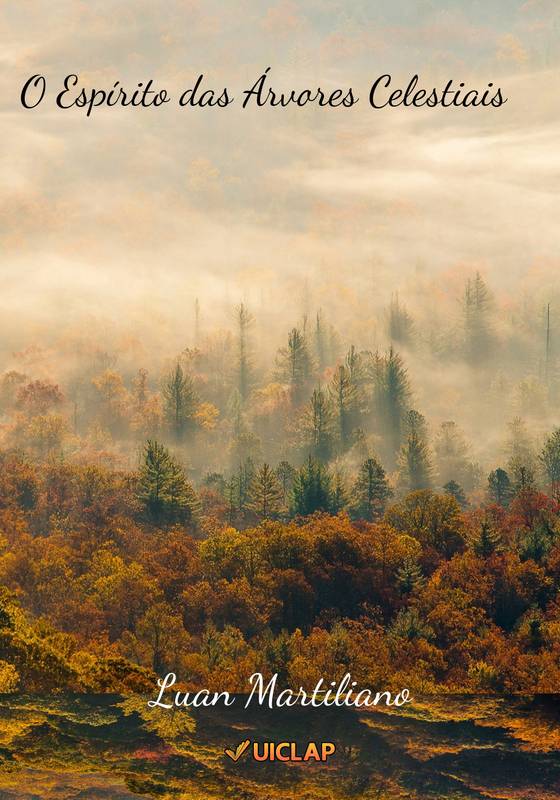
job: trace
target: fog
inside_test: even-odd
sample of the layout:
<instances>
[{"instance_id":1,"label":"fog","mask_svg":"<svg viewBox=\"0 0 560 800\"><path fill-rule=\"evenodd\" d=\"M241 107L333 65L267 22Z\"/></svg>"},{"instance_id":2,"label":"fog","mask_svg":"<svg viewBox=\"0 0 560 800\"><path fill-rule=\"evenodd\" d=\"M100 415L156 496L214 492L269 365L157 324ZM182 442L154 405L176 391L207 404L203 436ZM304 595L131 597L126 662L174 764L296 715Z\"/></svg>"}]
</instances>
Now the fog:
<instances>
[{"instance_id":1,"label":"fog","mask_svg":"<svg viewBox=\"0 0 560 800\"><path fill-rule=\"evenodd\" d=\"M216 428L176 447L198 480L208 470L233 468L218 444L230 424L228 409L236 386L236 307L243 302L255 319L249 333L253 393L244 402L245 421L260 442L253 458L301 460L305 449L294 432L313 387L327 385L352 344L360 351L385 353L392 344L409 372L411 405L425 416L432 443L442 422L453 419L462 427L482 476L507 460L507 423L517 416L525 420L536 453L547 433L558 423L557 361L560 310L558 208L557 28L560 17L552 2L491 2L473 9L472 3L379 3L299 2L260 3L248 0L228 10L218 3L174 0L160 17L154 4L103 2L94 11L82 3L59 0L42 9L31 3L4 4L0 24L8 44L1 57L2 137L0 207L2 297L0 370L60 385L67 431L59 445L65 458L77 457L81 440L104 428L117 465L133 465L145 426L135 430L130 409L116 420L97 415L90 388L83 390L77 421L72 422L72 385L88 385L107 368L120 376L123 392L132 393L136 370L147 368L154 397L179 357L194 381L199 400L217 407ZM58 110L53 100L71 71L85 87L133 86L150 78L176 97L204 72L207 87L230 87L238 102L225 109L180 109L173 103L158 109L96 108L89 119L82 109ZM509 99L502 108L440 109L401 108L374 110L366 103L370 84L386 71L401 88L416 72L427 89L452 79L482 90L492 81ZM238 99L269 65L271 84L281 89L353 87L361 101L353 108L241 109ZM313 366L302 401L280 401L264 433L255 420L283 382L275 359L293 327L305 330ZM470 354L466 352L465 287L479 272L487 288L483 337ZM318 368L313 332L317 311L336 332L337 345L323 369ZM20 410L16 392L3 408L3 446L32 447L14 420ZM19 104L20 87L35 72L47 77L47 96L39 108L25 111ZM372 451L383 450L383 431L374 408L362 408L360 423ZM413 323L407 336L395 336L388 323L388 309L397 299ZM208 364L208 353L221 348L223 364ZM337 453L351 468L356 453ZM551 318L547 347L545 309L549 303ZM170 438L162 416L158 436ZM214 389L218 374L224 391ZM200 356L183 355L196 347Z\"/></svg>"}]
</instances>

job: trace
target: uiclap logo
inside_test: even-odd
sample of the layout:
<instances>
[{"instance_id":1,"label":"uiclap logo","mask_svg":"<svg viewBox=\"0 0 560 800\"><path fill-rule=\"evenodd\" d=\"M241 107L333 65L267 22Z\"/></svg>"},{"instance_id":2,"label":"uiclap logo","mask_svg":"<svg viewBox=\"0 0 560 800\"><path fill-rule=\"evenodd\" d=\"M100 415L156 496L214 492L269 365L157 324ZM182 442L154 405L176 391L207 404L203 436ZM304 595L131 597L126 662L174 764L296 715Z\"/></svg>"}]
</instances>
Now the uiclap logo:
<instances>
[{"instance_id":1,"label":"uiclap logo","mask_svg":"<svg viewBox=\"0 0 560 800\"><path fill-rule=\"evenodd\" d=\"M324 762L337 751L334 742L310 742L303 746L298 745L298 743L285 741L280 743L251 741L247 739L239 743L234 749L226 748L224 752L227 757L236 762L244 756L249 755L257 762L269 761L292 762Z\"/></svg>"}]
</instances>

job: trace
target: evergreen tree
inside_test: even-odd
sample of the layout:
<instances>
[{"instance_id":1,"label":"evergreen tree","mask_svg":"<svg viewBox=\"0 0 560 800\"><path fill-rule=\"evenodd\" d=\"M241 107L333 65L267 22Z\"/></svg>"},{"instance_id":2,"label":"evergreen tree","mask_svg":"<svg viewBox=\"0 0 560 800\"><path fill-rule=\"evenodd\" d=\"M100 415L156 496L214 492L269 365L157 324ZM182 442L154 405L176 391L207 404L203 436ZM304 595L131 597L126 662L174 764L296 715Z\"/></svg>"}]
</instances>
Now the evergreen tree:
<instances>
[{"instance_id":1,"label":"evergreen tree","mask_svg":"<svg viewBox=\"0 0 560 800\"><path fill-rule=\"evenodd\" d=\"M199 509L198 501L195 493L185 477L184 471L171 455L166 447L154 440L148 440L144 448L142 461L139 472L139 478L137 495L148 515L154 522L159 523L179 521L188 522L193 522Z\"/></svg>"},{"instance_id":2,"label":"evergreen tree","mask_svg":"<svg viewBox=\"0 0 560 800\"><path fill-rule=\"evenodd\" d=\"M248 507L261 519L268 519L277 516L282 507L283 499L283 493L282 488L275 473L266 462L256 473L252 481L249 494L250 496Z\"/></svg>"},{"instance_id":3,"label":"evergreen tree","mask_svg":"<svg viewBox=\"0 0 560 800\"><path fill-rule=\"evenodd\" d=\"M373 456L364 461L359 470L352 492L352 503L351 507L353 515L357 518L372 521L379 518L383 515L388 498L392 495L383 467Z\"/></svg>"},{"instance_id":4,"label":"evergreen tree","mask_svg":"<svg viewBox=\"0 0 560 800\"><path fill-rule=\"evenodd\" d=\"M315 352L320 375L321 376L327 365L327 351L328 347L325 338L324 326L321 309L320 308L316 315L315 334Z\"/></svg>"},{"instance_id":5,"label":"evergreen tree","mask_svg":"<svg viewBox=\"0 0 560 800\"><path fill-rule=\"evenodd\" d=\"M323 465L309 457L305 464L297 471L293 481L292 494L292 510L295 515L305 516L319 511L330 512L333 506L332 485L331 475Z\"/></svg>"},{"instance_id":6,"label":"evergreen tree","mask_svg":"<svg viewBox=\"0 0 560 800\"><path fill-rule=\"evenodd\" d=\"M235 312L237 327L237 373L236 380L238 393L242 404L247 400L252 386L252 364L250 350L249 333L254 321L254 317L242 302L236 308Z\"/></svg>"},{"instance_id":7,"label":"evergreen tree","mask_svg":"<svg viewBox=\"0 0 560 800\"><path fill-rule=\"evenodd\" d=\"M194 387L193 381L190 375L184 373L179 361L173 370L166 378L163 389L164 405L164 412L166 420L172 431L177 441L181 441L195 429L195 414L198 403L198 399Z\"/></svg>"},{"instance_id":8,"label":"evergreen tree","mask_svg":"<svg viewBox=\"0 0 560 800\"><path fill-rule=\"evenodd\" d=\"M283 460L278 465L275 470L282 492L282 503L283 507L287 507L289 504L294 478L296 474L295 468L287 461Z\"/></svg>"},{"instance_id":9,"label":"evergreen tree","mask_svg":"<svg viewBox=\"0 0 560 800\"><path fill-rule=\"evenodd\" d=\"M402 594L410 594L424 583L424 580L421 568L415 560L411 558L407 558L397 572L397 584Z\"/></svg>"},{"instance_id":10,"label":"evergreen tree","mask_svg":"<svg viewBox=\"0 0 560 800\"><path fill-rule=\"evenodd\" d=\"M550 495L556 500L560 500L560 428L558 428L548 437L542 450L539 458L544 470L550 489Z\"/></svg>"},{"instance_id":11,"label":"evergreen tree","mask_svg":"<svg viewBox=\"0 0 560 800\"><path fill-rule=\"evenodd\" d=\"M498 532L492 528L489 522L483 520L479 534L473 545L473 549L478 556L485 559L502 549L501 542L501 538Z\"/></svg>"},{"instance_id":12,"label":"evergreen tree","mask_svg":"<svg viewBox=\"0 0 560 800\"><path fill-rule=\"evenodd\" d=\"M465 341L465 354L468 361L473 365L477 365L488 357L491 350L492 341L490 324L491 297L487 286L478 271L473 279L469 278L466 282L463 299L463 306Z\"/></svg>"},{"instance_id":13,"label":"evergreen tree","mask_svg":"<svg viewBox=\"0 0 560 800\"><path fill-rule=\"evenodd\" d=\"M467 505L467 500L463 488L456 481L452 480L446 483L443 487L445 493L455 498L460 507L464 509Z\"/></svg>"},{"instance_id":14,"label":"evergreen tree","mask_svg":"<svg viewBox=\"0 0 560 800\"><path fill-rule=\"evenodd\" d=\"M401 482L410 492L429 488L431 484L432 467L429 450L426 439L426 428L424 418L418 411L410 410L407 416L408 435L405 443L402 447L399 459Z\"/></svg>"},{"instance_id":15,"label":"evergreen tree","mask_svg":"<svg viewBox=\"0 0 560 800\"><path fill-rule=\"evenodd\" d=\"M436 467L441 483L445 484L455 480L471 492L474 488L477 470L469 458L469 447L462 432L454 421L445 421L440 426L435 438L434 447L436 459Z\"/></svg>"},{"instance_id":16,"label":"evergreen tree","mask_svg":"<svg viewBox=\"0 0 560 800\"><path fill-rule=\"evenodd\" d=\"M397 293L392 299L389 307L387 327L390 341L401 345L410 346L412 341L413 327L412 319L405 307L400 305Z\"/></svg>"},{"instance_id":17,"label":"evergreen tree","mask_svg":"<svg viewBox=\"0 0 560 800\"><path fill-rule=\"evenodd\" d=\"M500 467L490 473L488 477L488 493L491 501L505 508L508 507L512 497L512 486L507 472Z\"/></svg>"},{"instance_id":18,"label":"evergreen tree","mask_svg":"<svg viewBox=\"0 0 560 800\"><path fill-rule=\"evenodd\" d=\"M349 500L345 476L343 472L339 467L334 470L333 480L331 513L337 514L348 506Z\"/></svg>"},{"instance_id":19,"label":"evergreen tree","mask_svg":"<svg viewBox=\"0 0 560 800\"><path fill-rule=\"evenodd\" d=\"M353 427L353 419L355 415L357 396L356 388L352 381L348 367L340 365L336 371L330 384L329 389L331 400L334 410L334 415L341 451L344 452L349 448L352 442L351 438Z\"/></svg>"},{"instance_id":20,"label":"evergreen tree","mask_svg":"<svg viewBox=\"0 0 560 800\"><path fill-rule=\"evenodd\" d=\"M290 386L293 398L297 404L301 401L307 384L311 376L312 364L304 334L297 328L293 328L289 333L287 346L279 349L277 357L277 378Z\"/></svg>"},{"instance_id":21,"label":"evergreen tree","mask_svg":"<svg viewBox=\"0 0 560 800\"><path fill-rule=\"evenodd\" d=\"M406 369L399 354L391 348L386 356L375 355L372 360L371 367L371 375L374 391L374 408L380 432L384 437L388 461L394 465L401 446L404 422L410 399L410 386Z\"/></svg>"},{"instance_id":22,"label":"evergreen tree","mask_svg":"<svg viewBox=\"0 0 560 800\"><path fill-rule=\"evenodd\" d=\"M324 463L331 459L333 448L333 436L332 431L333 423L331 406L328 398L321 389L315 389L313 393L304 416L304 427L306 442L312 457Z\"/></svg>"}]
</instances>

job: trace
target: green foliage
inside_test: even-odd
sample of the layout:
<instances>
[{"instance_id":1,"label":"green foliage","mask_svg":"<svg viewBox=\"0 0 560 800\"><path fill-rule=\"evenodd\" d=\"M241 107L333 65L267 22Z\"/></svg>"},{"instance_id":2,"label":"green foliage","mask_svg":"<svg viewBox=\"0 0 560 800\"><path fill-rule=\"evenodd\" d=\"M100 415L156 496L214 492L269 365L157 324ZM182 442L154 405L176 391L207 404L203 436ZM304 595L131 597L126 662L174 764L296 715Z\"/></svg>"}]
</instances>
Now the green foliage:
<instances>
[{"instance_id":1,"label":"green foliage","mask_svg":"<svg viewBox=\"0 0 560 800\"><path fill-rule=\"evenodd\" d=\"M283 506L284 493L276 475L269 465L265 463L259 468L254 476L250 487L249 494L250 499L248 506L257 516L261 520L273 518L279 514Z\"/></svg>"},{"instance_id":2,"label":"green foliage","mask_svg":"<svg viewBox=\"0 0 560 800\"><path fill-rule=\"evenodd\" d=\"M412 410L407 413L406 421L408 433L406 440L401 449L399 458L401 483L410 491L414 491L429 488L432 481L432 467L430 453L426 439L425 422L423 416L416 411Z\"/></svg>"},{"instance_id":3,"label":"green foliage","mask_svg":"<svg viewBox=\"0 0 560 800\"><path fill-rule=\"evenodd\" d=\"M490 473L488 477L488 492L490 500L503 507L508 507L512 497L513 491L509 477L506 471L501 468L498 468Z\"/></svg>"},{"instance_id":4,"label":"green foliage","mask_svg":"<svg viewBox=\"0 0 560 800\"><path fill-rule=\"evenodd\" d=\"M479 534L473 544L473 548L476 554L482 558L488 558L495 553L502 550L501 535L495 530L494 530L489 522L483 521L481 525Z\"/></svg>"},{"instance_id":5,"label":"green foliage","mask_svg":"<svg viewBox=\"0 0 560 800\"><path fill-rule=\"evenodd\" d=\"M297 515L306 516L319 511L327 512L331 511L333 504L332 478L329 472L323 465L309 457L305 464L298 470L294 478L292 490L292 505L293 513Z\"/></svg>"},{"instance_id":6,"label":"green foliage","mask_svg":"<svg viewBox=\"0 0 560 800\"><path fill-rule=\"evenodd\" d=\"M195 430L195 421L194 417L198 403L198 399L194 387L193 381L190 375L184 373L179 361L165 380L163 388L164 410L166 420L176 440L181 441Z\"/></svg>"},{"instance_id":7,"label":"green foliage","mask_svg":"<svg viewBox=\"0 0 560 800\"><path fill-rule=\"evenodd\" d=\"M198 510L197 496L187 480L183 469L171 455L165 446L153 440L148 440L145 445L139 475L137 496L143 506L148 517L155 522L160 524L178 521L189 523L194 523Z\"/></svg>"},{"instance_id":8,"label":"green foliage","mask_svg":"<svg viewBox=\"0 0 560 800\"><path fill-rule=\"evenodd\" d=\"M352 490L352 500L351 509L354 517L372 521L379 518L383 515L387 501L392 496L392 491L389 486L384 469L375 457L371 457L362 463Z\"/></svg>"},{"instance_id":9,"label":"green foliage","mask_svg":"<svg viewBox=\"0 0 560 800\"><path fill-rule=\"evenodd\" d=\"M287 383L290 387L295 404L301 402L306 387L312 373L312 362L308 349L305 336L298 328L293 328L289 333L287 346L279 349L277 356L277 376L280 381Z\"/></svg>"},{"instance_id":10,"label":"green foliage","mask_svg":"<svg viewBox=\"0 0 560 800\"><path fill-rule=\"evenodd\" d=\"M560 499L560 428L557 428L547 439L539 457L549 483L551 495L556 499Z\"/></svg>"}]
</instances>

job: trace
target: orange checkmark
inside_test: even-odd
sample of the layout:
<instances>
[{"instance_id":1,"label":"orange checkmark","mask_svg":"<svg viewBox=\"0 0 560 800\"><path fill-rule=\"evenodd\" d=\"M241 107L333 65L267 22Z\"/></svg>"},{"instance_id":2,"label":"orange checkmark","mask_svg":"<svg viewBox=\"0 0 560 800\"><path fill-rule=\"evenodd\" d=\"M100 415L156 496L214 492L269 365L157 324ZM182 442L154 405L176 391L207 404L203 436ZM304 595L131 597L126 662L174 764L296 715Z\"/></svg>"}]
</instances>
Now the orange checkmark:
<instances>
[{"instance_id":1,"label":"orange checkmark","mask_svg":"<svg viewBox=\"0 0 560 800\"><path fill-rule=\"evenodd\" d=\"M230 748L226 748L224 752L229 758L235 762L237 762L246 751L250 744L250 740L245 740L239 744L233 752Z\"/></svg>"}]
</instances>

